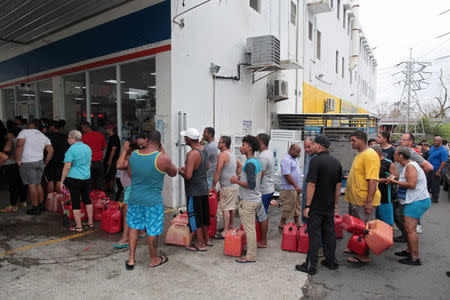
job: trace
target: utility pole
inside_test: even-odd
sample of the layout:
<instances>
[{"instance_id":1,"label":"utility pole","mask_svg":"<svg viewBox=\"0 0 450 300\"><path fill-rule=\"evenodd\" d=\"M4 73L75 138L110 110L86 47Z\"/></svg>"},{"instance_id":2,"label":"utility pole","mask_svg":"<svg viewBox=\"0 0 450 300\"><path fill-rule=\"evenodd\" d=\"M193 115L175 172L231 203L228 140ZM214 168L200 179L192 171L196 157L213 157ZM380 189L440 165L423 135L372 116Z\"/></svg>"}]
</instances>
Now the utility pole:
<instances>
[{"instance_id":1,"label":"utility pole","mask_svg":"<svg viewBox=\"0 0 450 300\"><path fill-rule=\"evenodd\" d=\"M393 76L399 74L403 74L404 78L394 84L403 84L403 89L402 94L400 100L401 105L406 107L406 131L409 132L410 124L411 117L415 117L417 120L421 119L416 108L419 104L418 105L419 100L418 100L416 92L423 89L425 84L426 86L430 83L426 82L426 81L432 73L423 71L427 66L431 64L430 62L420 62L415 60L412 56L412 48L410 48L410 56L408 60L400 63L395 66L404 68L400 71L393 74ZM421 128L424 129L423 123ZM413 105L410 104L413 100ZM415 112L414 116L411 115Z\"/></svg>"}]
</instances>

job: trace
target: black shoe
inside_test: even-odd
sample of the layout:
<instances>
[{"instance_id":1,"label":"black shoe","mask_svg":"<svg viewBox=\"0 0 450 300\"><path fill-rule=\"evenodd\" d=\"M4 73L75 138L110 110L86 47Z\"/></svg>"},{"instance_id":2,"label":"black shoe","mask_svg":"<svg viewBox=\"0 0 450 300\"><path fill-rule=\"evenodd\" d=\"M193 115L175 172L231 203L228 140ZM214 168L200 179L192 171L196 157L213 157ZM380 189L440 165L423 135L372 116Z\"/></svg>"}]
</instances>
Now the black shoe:
<instances>
[{"instance_id":1,"label":"black shoe","mask_svg":"<svg viewBox=\"0 0 450 300\"><path fill-rule=\"evenodd\" d=\"M40 211L43 212L46 210L44 203L39 203L38 206Z\"/></svg>"},{"instance_id":2,"label":"black shoe","mask_svg":"<svg viewBox=\"0 0 450 300\"><path fill-rule=\"evenodd\" d=\"M134 269L134 264L132 265L128 264L128 261L126 261L125 266L126 266L126 270L130 271Z\"/></svg>"},{"instance_id":3,"label":"black shoe","mask_svg":"<svg viewBox=\"0 0 450 300\"><path fill-rule=\"evenodd\" d=\"M446 273L447 277L450 277L450 271L447 271Z\"/></svg>"},{"instance_id":4,"label":"black shoe","mask_svg":"<svg viewBox=\"0 0 450 300\"><path fill-rule=\"evenodd\" d=\"M400 258L399 263L410 265L415 265L417 266L422 265L420 259L414 259L410 257L402 259L401 260Z\"/></svg>"},{"instance_id":5,"label":"black shoe","mask_svg":"<svg viewBox=\"0 0 450 300\"><path fill-rule=\"evenodd\" d=\"M327 260L325 260L327 259L323 260L320 262L324 267L325 265L328 269L333 270L337 270L339 266L339 264L335 264L331 266L329 264Z\"/></svg>"},{"instance_id":6,"label":"black shoe","mask_svg":"<svg viewBox=\"0 0 450 300\"><path fill-rule=\"evenodd\" d=\"M393 253L395 254L394 255L402 257L411 257L411 254L405 250L402 251Z\"/></svg>"},{"instance_id":7,"label":"black shoe","mask_svg":"<svg viewBox=\"0 0 450 300\"><path fill-rule=\"evenodd\" d=\"M303 265L296 265L295 268L298 272L299 271L310 274L311 275L313 275L317 273L317 270L315 269L309 269L309 271L305 263L301 264Z\"/></svg>"},{"instance_id":8,"label":"black shoe","mask_svg":"<svg viewBox=\"0 0 450 300\"><path fill-rule=\"evenodd\" d=\"M33 207L27 210L26 213L32 215L39 215L41 212L38 206L33 206Z\"/></svg>"},{"instance_id":9,"label":"black shoe","mask_svg":"<svg viewBox=\"0 0 450 300\"><path fill-rule=\"evenodd\" d=\"M394 242L398 242L402 243L407 242L407 238L403 236L397 236L399 237L394 237L393 240Z\"/></svg>"}]
</instances>

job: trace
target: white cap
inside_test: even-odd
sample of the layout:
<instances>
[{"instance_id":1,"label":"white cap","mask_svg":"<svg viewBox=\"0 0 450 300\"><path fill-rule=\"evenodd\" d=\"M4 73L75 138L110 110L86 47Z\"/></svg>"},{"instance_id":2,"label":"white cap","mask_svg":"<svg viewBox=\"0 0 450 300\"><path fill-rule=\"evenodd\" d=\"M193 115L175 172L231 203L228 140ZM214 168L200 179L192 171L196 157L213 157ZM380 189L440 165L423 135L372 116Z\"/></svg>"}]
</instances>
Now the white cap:
<instances>
[{"instance_id":1,"label":"white cap","mask_svg":"<svg viewBox=\"0 0 450 300\"><path fill-rule=\"evenodd\" d=\"M194 128L189 128L184 131L182 131L181 130L180 135L185 136L193 140L199 140L200 134L198 130Z\"/></svg>"}]
</instances>

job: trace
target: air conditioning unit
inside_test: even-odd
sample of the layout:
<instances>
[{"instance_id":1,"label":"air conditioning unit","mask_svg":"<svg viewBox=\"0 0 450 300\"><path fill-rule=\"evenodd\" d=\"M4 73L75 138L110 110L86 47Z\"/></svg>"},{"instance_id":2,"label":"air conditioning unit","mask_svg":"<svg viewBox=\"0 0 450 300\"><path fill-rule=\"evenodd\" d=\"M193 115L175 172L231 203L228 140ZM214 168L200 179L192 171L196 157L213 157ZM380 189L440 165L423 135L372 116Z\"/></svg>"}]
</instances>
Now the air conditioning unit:
<instances>
[{"instance_id":1,"label":"air conditioning unit","mask_svg":"<svg viewBox=\"0 0 450 300\"><path fill-rule=\"evenodd\" d=\"M273 129L271 131L271 140L284 141L301 141L302 139L302 131L289 130Z\"/></svg>"},{"instance_id":2,"label":"air conditioning unit","mask_svg":"<svg viewBox=\"0 0 450 300\"><path fill-rule=\"evenodd\" d=\"M326 99L324 103L324 110L325 114L327 112L335 111L336 108L335 99L329 98L330 99Z\"/></svg>"},{"instance_id":3,"label":"air conditioning unit","mask_svg":"<svg viewBox=\"0 0 450 300\"><path fill-rule=\"evenodd\" d=\"M308 0L307 4L308 8L313 14L317 14L321 13L330 12L333 10L331 3L332 0Z\"/></svg>"},{"instance_id":4,"label":"air conditioning unit","mask_svg":"<svg viewBox=\"0 0 450 300\"><path fill-rule=\"evenodd\" d=\"M250 54L250 65L255 66L261 66L272 65L280 66L280 42L275 36L271 35L260 36L247 38L247 55Z\"/></svg>"},{"instance_id":5,"label":"air conditioning unit","mask_svg":"<svg viewBox=\"0 0 450 300\"><path fill-rule=\"evenodd\" d=\"M270 87L269 99L276 102L284 100L289 99L288 94L288 81L276 79L271 81L270 85L269 89Z\"/></svg>"}]
</instances>

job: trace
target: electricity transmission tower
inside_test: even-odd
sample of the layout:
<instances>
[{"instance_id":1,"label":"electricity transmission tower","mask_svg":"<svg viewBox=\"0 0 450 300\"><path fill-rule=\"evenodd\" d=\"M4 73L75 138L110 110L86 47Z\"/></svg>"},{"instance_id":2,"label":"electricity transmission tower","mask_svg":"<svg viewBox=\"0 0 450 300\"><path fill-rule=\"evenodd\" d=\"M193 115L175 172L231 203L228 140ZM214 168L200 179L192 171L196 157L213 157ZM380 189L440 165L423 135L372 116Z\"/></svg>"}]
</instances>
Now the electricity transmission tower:
<instances>
[{"instance_id":1,"label":"electricity transmission tower","mask_svg":"<svg viewBox=\"0 0 450 300\"><path fill-rule=\"evenodd\" d=\"M420 62L412 58L412 49L410 49L410 55L409 59L396 65L396 67L402 67L402 70L392 75L402 74L404 78L394 84L403 84L403 91L400 100L401 106L406 108L406 132L409 132L409 125L411 118L415 119L421 123L422 129L422 133L424 133L424 128L421 114L420 116L419 101L416 93L430 84L426 81L431 76L431 72L425 72L424 69L432 63L428 62Z\"/></svg>"}]
</instances>

